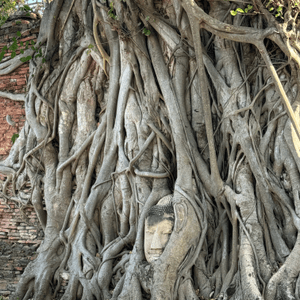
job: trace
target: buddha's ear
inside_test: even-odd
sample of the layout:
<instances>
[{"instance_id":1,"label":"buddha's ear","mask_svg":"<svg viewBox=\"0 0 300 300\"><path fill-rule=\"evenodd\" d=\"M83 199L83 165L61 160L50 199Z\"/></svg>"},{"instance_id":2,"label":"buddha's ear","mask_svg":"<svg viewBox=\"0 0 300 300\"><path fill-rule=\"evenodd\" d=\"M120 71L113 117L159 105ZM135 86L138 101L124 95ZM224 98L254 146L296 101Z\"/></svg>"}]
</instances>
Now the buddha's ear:
<instances>
[{"instance_id":1,"label":"buddha's ear","mask_svg":"<svg viewBox=\"0 0 300 300\"><path fill-rule=\"evenodd\" d=\"M187 206L184 200L182 199L176 199L176 201L174 204L175 220L174 231L178 233L179 232L183 229L186 224L187 220Z\"/></svg>"}]
</instances>

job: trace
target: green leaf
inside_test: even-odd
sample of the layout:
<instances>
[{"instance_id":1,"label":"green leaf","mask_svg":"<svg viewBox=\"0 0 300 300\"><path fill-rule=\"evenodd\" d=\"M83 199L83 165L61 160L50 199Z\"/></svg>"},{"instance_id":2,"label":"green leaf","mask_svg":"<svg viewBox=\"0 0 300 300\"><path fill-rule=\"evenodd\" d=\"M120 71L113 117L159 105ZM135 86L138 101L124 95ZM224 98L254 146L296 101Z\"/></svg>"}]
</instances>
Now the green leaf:
<instances>
[{"instance_id":1,"label":"green leaf","mask_svg":"<svg viewBox=\"0 0 300 300\"><path fill-rule=\"evenodd\" d=\"M277 12L280 12L281 11L283 7L281 6L280 6L277 8Z\"/></svg>"},{"instance_id":2,"label":"green leaf","mask_svg":"<svg viewBox=\"0 0 300 300\"><path fill-rule=\"evenodd\" d=\"M20 31L17 31L17 36L20 37L22 36Z\"/></svg>"},{"instance_id":3,"label":"green leaf","mask_svg":"<svg viewBox=\"0 0 300 300\"><path fill-rule=\"evenodd\" d=\"M274 7L272 7L268 10L271 11L275 10L274 9Z\"/></svg>"},{"instance_id":4,"label":"green leaf","mask_svg":"<svg viewBox=\"0 0 300 300\"><path fill-rule=\"evenodd\" d=\"M117 19L117 18L114 14L114 13L109 11L108 14L112 19Z\"/></svg>"},{"instance_id":5,"label":"green leaf","mask_svg":"<svg viewBox=\"0 0 300 300\"><path fill-rule=\"evenodd\" d=\"M247 6L248 10L250 10L254 7L251 5L249 5Z\"/></svg>"},{"instance_id":6,"label":"green leaf","mask_svg":"<svg viewBox=\"0 0 300 300\"><path fill-rule=\"evenodd\" d=\"M45 63L46 61L46 59L44 57L42 60L42 63Z\"/></svg>"},{"instance_id":7,"label":"green leaf","mask_svg":"<svg viewBox=\"0 0 300 300\"><path fill-rule=\"evenodd\" d=\"M16 133L14 134L13 135L11 139L12 143L15 143L15 141L19 136L20 135Z\"/></svg>"},{"instance_id":8,"label":"green leaf","mask_svg":"<svg viewBox=\"0 0 300 300\"><path fill-rule=\"evenodd\" d=\"M24 50L22 48L20 51L21 54L24 54Z\"/></svg>"},{"instance_id":9,"label":"green leaf","mask_svg":"<svg viewBox=\"0 0 300 300\"><path fill-rule=\"evenodd\" d=\"M148 16L144 19L147 21L151 20L150 19L150 16Z\"/></svg>"},{"instance_id":10,"label":"green leaf","mask_svg":"<svg viewBox=\"0 0 300 300\"><path fill-rule=\"evenodd\" d=\"M16 21L16 23L17 25L21 25L23 23L20 21Z\"/></svg>"},{"instance_id":11,"label":"green leaf","mask_svg":"<svg viewBox=\"0 0 300 300\"><path fill-rule=\"evenodd\" d=\"M13 59L16 55L16 52L14 50L11 54L11 58Z\"/></svg>"},{"instance_id":12,"label":"green leaf","mask_svg":"<svg viewBox=\"0 0 300 300\"><path fill-rule=\"evenodd\" d=\"M143 34L147 36L148 36L152 33L151 32L149 29L145 28L143 30Z\"/></svg>"},{"instance_id":13,"label":"green leaf","mask_svg":"<svg viewBox=\"0 0 300 300\"><path fill-rule=\"evenodd\" d=\"M237 12L233 10L230 11L230 12L232 16L236 16L237 14Z\"/></svg>"},{"instance_id":14,"label":"green leaf","mask_svg":"<svg viewBox=\"0 0 300 300\"><path fill-rule=\"evenodd\" d=\"M20 45L22 48L24 45L24 44L21 40Z\"/></svg>"},{"instance_id":15,"label":"green leaf","mask_svg":"<svg viewBox=\"0 0 300 300\"><path fill-rule=\"evenodd\" d=\"M14 42L9 48L9 50L13 51L17 50L18 46L16 42Z\"/></svg>"},{"instance_id":16,"label":"green leaf","mask_svg":"<svg viewBox=\"0 0 300 300\"><path fill-rule=\"evenodd\" d=\"M90 49L93 49L94 47L95 46L91 44L87 47Z\"/></svg>"},{"instance_id":17,"label":"green leaf","mask_svg":"<svg viewBox=\"0 0 300 300\"><path fill-rule=\"evenodd\" d=\"M236 11L242 13L244 13L244 10L240 8L237 8Z\"/></svg>"},{"instance_id":18,"label":"green leaf","mask_svg":"<svg viewBox=\"0 0 300 300\"><path fill-rule=\"evenodd\" d=\"M5 54L5 53L3 50L0 54L0 60L1 62L3 58Z\"/></svg>"},{"instance_id":19,"label":"green leaf","mask_svg":"<svg viewBox=\"0 0 300 300\"><path fill-rule=\"evenodd\" d=\"M245 8L245 13L248 13L248 8Z\"/></svg>"},{"instance_id":20,"label":"green leaf","mask_svg":"<svg viewBox=\"0 0 300 300\"><path fill-rule=\"evenodd\" d=\"M29 5L24 5L23 7L25 11L31 11L32 10Z\"/></svg>"},{"instance_id":21,"label":"green leaf","mask_svg":"<svg viewBox=\"0 0 300 300\"><path fill-rule=\"evenodd\" d=\"M34 40L31 40L31 44L34 45L35 45L35 44Z\"/></svg>"},{"instance_id":22,"label":"green leaf","mask_svg":"<svg viewBox=\"0 0 300 300\"><path fill-rule=\"evenodd\" d=\"M24 57L20 58L20 62L21 61L24 63L32 59L32 56L26 56L28 57Z\"/></svg>"},{"instance_id":23,"label":"green leaf","mask_svg":"<svg viewBox=\"0 0 300 300\"><path fill-rule=\"evenodd\" d=\"M9 48L5 45L2 50L3 51L5 51Z\"/></svg>"}]
</instances>

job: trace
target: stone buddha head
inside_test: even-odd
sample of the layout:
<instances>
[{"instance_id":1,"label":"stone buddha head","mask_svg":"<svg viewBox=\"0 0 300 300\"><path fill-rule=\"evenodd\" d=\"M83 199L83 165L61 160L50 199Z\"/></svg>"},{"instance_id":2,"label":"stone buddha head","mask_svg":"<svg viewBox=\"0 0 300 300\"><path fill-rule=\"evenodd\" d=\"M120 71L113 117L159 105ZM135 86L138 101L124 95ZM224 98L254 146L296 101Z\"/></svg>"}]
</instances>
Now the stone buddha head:
<instances>
[{"instance_id":1,"label":"stone buddha head","mask_svg":"<svg viewBox=\"0 0 300 300\"><path fill-rule=\"evenodd\" d=\"M168 242L173 229L175 219L173 206L171 202L172 194L164 197L159 201L157 205L153 206L148 212L146 218L145 225L144 248L146 260L151 263L159 258L163 252Z\"/></svg>"}]
</instances>

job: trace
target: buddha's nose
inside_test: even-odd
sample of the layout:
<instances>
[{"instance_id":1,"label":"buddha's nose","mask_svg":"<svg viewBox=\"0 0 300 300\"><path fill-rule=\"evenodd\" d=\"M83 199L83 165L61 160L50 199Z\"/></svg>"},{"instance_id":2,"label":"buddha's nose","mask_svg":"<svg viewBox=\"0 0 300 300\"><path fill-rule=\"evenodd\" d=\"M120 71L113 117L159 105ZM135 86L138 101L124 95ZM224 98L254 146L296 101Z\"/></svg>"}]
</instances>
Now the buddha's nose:
<instances>
[{"instance_id":1,"label":"buddha's nose","mask_svg":"<svg viewBox=\"0 0 300 300\"><path fill-rule=\"evenodd\" d=\"M151 250L162 250L163 248L162 243L161 245L161 241L160 234L156 231L153 236L151 244Z\"/></svg>"}]
</instances>

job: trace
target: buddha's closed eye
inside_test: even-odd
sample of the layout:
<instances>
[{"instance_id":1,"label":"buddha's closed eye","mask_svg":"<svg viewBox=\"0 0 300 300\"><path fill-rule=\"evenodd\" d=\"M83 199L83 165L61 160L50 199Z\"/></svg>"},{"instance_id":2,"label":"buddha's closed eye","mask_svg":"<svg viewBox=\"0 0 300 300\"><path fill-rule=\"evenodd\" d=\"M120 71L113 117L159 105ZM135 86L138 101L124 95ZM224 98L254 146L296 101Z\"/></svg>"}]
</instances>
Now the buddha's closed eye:
<instances>
[{"instance_id":1,"label":"buddha's closed eye","mask_svg":"<svg viewBox=\"0 0 300 300\"><path fill-rule=\"evenodd\" d=\"M171 230L169 231L164 232L161 234L169 235L173 232Z\"/></svg>"},{"instance_id":2,"label":"buddha's closed eye","mask_svg":"<svg viewBox=\"0 0 300 300\"><path fill-rule=\"evenodd\" d=\"M146 230L146 233L149 234L154 234L155 232L155 230L150 230L152 231Z\"/></svg>"}]
</instances>

